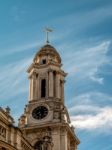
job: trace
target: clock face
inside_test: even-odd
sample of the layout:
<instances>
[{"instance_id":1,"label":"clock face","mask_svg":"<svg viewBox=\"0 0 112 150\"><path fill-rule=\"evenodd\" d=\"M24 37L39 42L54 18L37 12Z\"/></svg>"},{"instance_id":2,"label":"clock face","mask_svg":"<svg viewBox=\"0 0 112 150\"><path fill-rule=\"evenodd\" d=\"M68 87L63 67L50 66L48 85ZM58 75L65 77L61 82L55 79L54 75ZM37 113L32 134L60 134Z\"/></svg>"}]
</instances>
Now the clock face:
<instances>
[{"instance_id":1,"label":"clock face","mask_svg":"<svg viewBox=\"0 0 112 150\"><path fill-rule=\"evenodd\" d=\"M48 109L44 106L39 106L35 108L32 112L32 114L33 118L38 119L42 119L47 116L48 113Z\"/></svg>"}]
</instances>

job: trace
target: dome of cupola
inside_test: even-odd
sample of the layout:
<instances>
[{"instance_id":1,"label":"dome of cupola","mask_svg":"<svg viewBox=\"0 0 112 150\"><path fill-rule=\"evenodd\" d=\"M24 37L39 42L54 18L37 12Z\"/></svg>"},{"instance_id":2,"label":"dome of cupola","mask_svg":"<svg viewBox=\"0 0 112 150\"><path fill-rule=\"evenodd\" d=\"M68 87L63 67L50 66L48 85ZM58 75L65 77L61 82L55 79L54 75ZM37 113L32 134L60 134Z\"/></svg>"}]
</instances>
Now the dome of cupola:
<instances>
[{"instance_id":1,"label":"dome of cupola","mask_svg":"<svg viewBox=\"0 0 112 150\"><path fill-rule=\"evenodd\" d=\"M47 44L42 47L40 49L36 54L33 61L35 62L33 63L39 63L40 60L47 60L45 59L49 60L48 59L58 63L61 64L61 58L59 54L55 48L49 44Z\"/></svg>"}]
</instances>

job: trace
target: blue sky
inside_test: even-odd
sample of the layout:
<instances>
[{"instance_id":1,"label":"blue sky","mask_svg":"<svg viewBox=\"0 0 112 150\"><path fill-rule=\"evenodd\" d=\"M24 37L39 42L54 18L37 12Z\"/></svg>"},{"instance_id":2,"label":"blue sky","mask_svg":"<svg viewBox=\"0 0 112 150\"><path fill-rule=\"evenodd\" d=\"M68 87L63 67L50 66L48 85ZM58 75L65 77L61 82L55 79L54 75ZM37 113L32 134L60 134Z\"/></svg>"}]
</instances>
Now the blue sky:
<instances>
[{"instance_id":1,"label":"blue sky","mask_svg":"<svg viewBox=\"0 0 112 150\"><path fill-rule=\"evenodd\" d=\"M51 27L54 31L50 36L51 45L53 45L61 55L63 63L63 68L68 74L65 86L65 101L70 113L72 123L75 127L76 132L81 142L78 148L80 150L85 150L89 149L94 150L112 150L112 0L59 0L55 1L51 0L23 0L5 0L0 2L0 67L0 105L3 107L10 106L14 117L16 121L23 112L24 106L28 100L28 82L26 70L31 63L35 54L41 46L45 45L45 34L43 31L45 27Z\"/></svg>"}]
</instances>

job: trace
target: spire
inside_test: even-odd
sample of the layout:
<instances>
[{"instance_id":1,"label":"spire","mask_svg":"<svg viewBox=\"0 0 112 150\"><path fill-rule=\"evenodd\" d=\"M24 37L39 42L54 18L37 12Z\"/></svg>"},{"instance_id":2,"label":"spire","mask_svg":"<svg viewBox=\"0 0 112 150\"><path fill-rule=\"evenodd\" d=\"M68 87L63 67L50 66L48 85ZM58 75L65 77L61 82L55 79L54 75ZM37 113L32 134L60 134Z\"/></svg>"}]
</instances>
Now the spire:
<instances>
[{"instance_id":1,"label":"spire","mask_svg":"<svg viewBox=\"0 0 112 150\"><path fill-rule=\"evenodd\" d=\"M46 44L49 44L49 32L52 32L53 30L49 28L45 28L46 36Z\"/></svg>"}]
</instances>

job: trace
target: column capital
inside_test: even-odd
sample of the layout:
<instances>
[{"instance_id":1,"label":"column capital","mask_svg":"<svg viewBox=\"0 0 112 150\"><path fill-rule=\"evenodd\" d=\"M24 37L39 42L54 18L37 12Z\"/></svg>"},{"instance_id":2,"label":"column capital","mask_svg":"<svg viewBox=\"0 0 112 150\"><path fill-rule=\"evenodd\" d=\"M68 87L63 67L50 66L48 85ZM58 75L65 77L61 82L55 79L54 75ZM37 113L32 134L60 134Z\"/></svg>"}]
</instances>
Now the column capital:
<instances>
[{"instance_id":1,"label":"column capital","mask_svg":"<svg viewBox=\"0 0 112 150\"><path fill-rule=\"evenodd\" d=\"M64 84L66 81L67 80L62 80L60 81Z\"/></svg>"},{"instance_id":2,"label":"column capital","mask_svg":"<svg viewBox=\"0 0 112 150\"><path fill-rule=\"evenodd\" d=\"M36 78L38 75L39 74L35 72L31 72L33 73L28 76L29 79L34 78Z\"/></svg>"},{"instance_id":3,"label":"column capital","mask_svg":"<svg viewBox=\"0 0 112 150\"><path fill-rule=\"evenodd\" d=\"M54 70L50 68L49 67L48 72L53 72Z\"/></svg>"},{"instance_id":4,"label":"column capital","mask_svg":"<svg viewBox=\"0 0 112 150\"><path fill-rule=\"evenodd\" d=\"M60 74L60 72L58 71L56 71L56 74Z\"/></svg>"}]
</instances>

